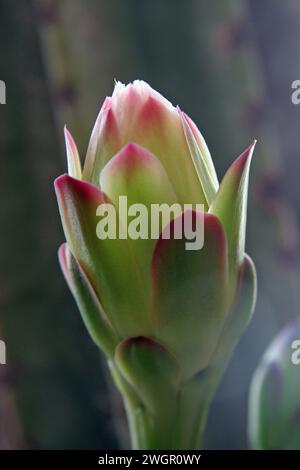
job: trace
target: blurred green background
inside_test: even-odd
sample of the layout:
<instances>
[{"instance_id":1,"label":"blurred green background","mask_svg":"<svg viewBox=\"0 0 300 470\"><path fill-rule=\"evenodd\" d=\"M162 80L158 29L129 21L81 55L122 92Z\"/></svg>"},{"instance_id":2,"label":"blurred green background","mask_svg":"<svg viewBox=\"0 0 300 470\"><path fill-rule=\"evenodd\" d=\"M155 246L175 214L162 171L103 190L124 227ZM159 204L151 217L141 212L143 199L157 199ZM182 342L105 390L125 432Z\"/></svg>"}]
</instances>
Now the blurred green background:
<instances>
[{"instance_id":1,"label":"blurred green background","mask_svg":"<svg viewBox=\"0 0 300 470\"><path fill-rule=\"evenodd\" d=\"M123 408L107 377L100 354L89 338L58 267L56 249L64 240L53 189L53 179L66 170L63 136L63 126L66 122L84 155L91 130L103 98L112 92L114 78L126 82L139 78L146 81L192 117L206 137L220 179L230 163L255 138L259 139L251 173L247 249L258 269L259 295L254 321L240 342L212 406L204 444L206 448L231 449L247 449L247 405L249 385L253 371L271 338L288 320L299 316L298 298L300 279L299 241L300 181L300 108L291 103L291 82L300 78L300 2L296 0L232 0L22 0L16 1L0 0L0 77L7 85L7 105L0 105L0 188L1 192L0 297L0 336L7 344L7 366L0 366L0 448L67 449L111 449L128 446Z\"/></svg>"}]
</instances>

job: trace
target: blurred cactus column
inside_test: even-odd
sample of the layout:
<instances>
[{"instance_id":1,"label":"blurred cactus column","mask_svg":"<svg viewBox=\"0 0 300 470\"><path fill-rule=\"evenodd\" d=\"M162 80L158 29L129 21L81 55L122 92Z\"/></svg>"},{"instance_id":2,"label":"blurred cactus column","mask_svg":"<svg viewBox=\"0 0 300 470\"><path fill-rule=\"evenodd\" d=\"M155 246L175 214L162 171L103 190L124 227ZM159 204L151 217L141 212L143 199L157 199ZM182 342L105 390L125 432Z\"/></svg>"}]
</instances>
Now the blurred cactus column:
<instances>
[{"instance_id":1,"label":"blurred cactus column","mask_svg":"<svg viewBox=\"0 0 300 470\"><path fill-rule=\"evenodd\" d=\"M73 34L71 39L68 21L74 19L74 6L79 2L72 2L72 8L69 1L43 0L35 0L36 10L36 16L42 42L43 57L49 81L51 96L51 100L57 121L58 131L66 122L72 128L75 135L86 136L86 108L83 103L84 97L84 84L81 79L81 73L86 67L79 49L77 54L75 52L78 39L78 34ZM77 21L72 24L76 24L76 29L80 29L82 23Z\"/></svg>"},{"instance_id":2,"label":"blurred cactus column","mask_svg":"<svg viewBox=\"0 0 300 470\"><path fill-rule=\"evenodd\" d=\"M226 59L235 77L234 88L232 88L233 81L227 78L225 88L230 89L231 100L226 104L228 118L234 128L242 127L238 133L240 137L247 133L254 134L259 143L257 147L256 184L252 206L257 210L250 213L251 227L258 227L252 234L250 227L249 241L256 249L259 254L257 265L261 275L261 289L264 293L265 310L268 309L268 319L264 314L264 322L270 322L275 330L288 318L293 319L298 313L297 299L297 288L300 276L299 265L296 261L298 254L300 237L296 211L288 197L288 179L286 175L287 169L284 148L277 125L278 113L272 101L272 79L269 75L271 71L266 65L265 55L273 57L272 33L268 38L269 45L261 44L261 35L256 23L256 4L251 1L225 0L220 6L220 17L224 23L219 30L219 50L223 52L219 57L220 63ZM282 4L282 14L292 7L288 4ZM280 283L285 288L275 291L273 286ZM293 300L289 305L288 313L285 307L286 299ZM262 25L268 22L267 17L262 21ZM260 243L268 238L269 243Z\"/></svg>"},{"instance_id":3,"label":"blurred cactus column","mask_svg":"<svg viewBox=\"0 0 300 470\"><path fill-rule=\"evenodd\" d=\"M105 12L105 2L92 0L79 0L75 2L70 0L34 0L37 22L40 34L43 57L50 87L52 104L56 117L57 129L63 143L63 127L66 123L81 143L79 149L81 155L85 152L90 132L89 124L96 114L97 110L97 98L103 95L114 74L112 67L111 52L114 46L114 39L110 37L111 32L107 23L107 12Z\"/></svg>"},{"instance_id":4,"label":"blurred cactus column","mask_svg":"<svg viewBox=\"0 0 300 470\"><path fill-rule=\"evenodd\" d=\"M90 124L98 113L99 100L112 86L112 79L115 75L115 61L120 67L125 61L129 68L132 60L129 50L125 55L126 40L124 36L121 45L115 43L115 30L122 27L111 17L115 7L113 3L99 0L60 0L34 0L36 19L39 32L42 54L48 79L52 108L54 113L57 133L60 143L64 145L63 134L63 128L66 124L78 142L78 149L81 157L85 155L90 133ZM108 386L112 388L106 397L111 403L119 439L123 446L127 445L126 425L122 405L109 379ZM111 28L110 21L115 21ZM62 148L62 155L66 151Z\"/></svg>"},{"instance_id":5,"label":"blurred cactus column","mask_svg":"<svg viewBox=\"0 0 300 470\"><path fill-rule=\"evenodd\" d=\"M273 450L278 449L293 450L300 449L300 319L288 325L279 333L266 350L254 374L251 387L249 406L249 440L253 449Z\"/></svg>"},{"instance_id":6,"label":"blurred cactus column","mask_svg":"<svg viewBox=\"0 0 300 470\"><path fill-rule=\"evenodd\" d=\"M26 447L25 441L21 424L19 418L15 396L13 385L15 375L12 367L9 365L2 362L3 357L2 355L4 350L4 356L7 356L5 343L4 349L0 343L1 356L0 367L0 450L5 450L22 449ZM0 338L1 342L4 341L5 335L3 335L3 331L0 327Z\"/></svg>"},{"instance_id":7,"label":"blurred cactus column","mask_svg":"<svg viewBox=\"0 0 300 470\"><path fill-rule=\"evenodd\" d=\"M3 191L1 201L0 214L2 225L6 229L1 231L0 274L0 365L0 450L22 449L26 447L16 400L16 374L14 368L14 363L7 361L8 351L8 338L10 339L5 330L6 324L6 316L9 304L13 295L11 291L11 281L7 267L12 265L12 258L7 249L4 232L7 232L8 228L5 222L5 215L11 212L8 201L12 195L8 190L9 184L7 180L6 171L9 171L9 162L5 162L7 157L8 143L11 138L9 126L9 113L8 106L1 103L0 125L1 127L0 140L1 158L2 166L0 176L1 191ZM0 5L0 43L1 69L1 79L6 84L12 84L12 74L14 70L13 66L7 68L11 55L11 39L9 36L10 28L10 24L4 10L4 6Z\"/></svg>"}]
</instances>

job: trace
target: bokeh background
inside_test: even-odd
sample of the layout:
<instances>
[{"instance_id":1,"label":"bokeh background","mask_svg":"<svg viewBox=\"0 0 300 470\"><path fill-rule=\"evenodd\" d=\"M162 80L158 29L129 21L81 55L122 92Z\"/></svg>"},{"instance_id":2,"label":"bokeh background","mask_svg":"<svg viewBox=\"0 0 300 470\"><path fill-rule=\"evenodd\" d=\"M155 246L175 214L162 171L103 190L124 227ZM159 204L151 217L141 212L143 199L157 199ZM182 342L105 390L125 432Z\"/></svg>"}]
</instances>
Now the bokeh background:
<instances>
[{"instance_id":1,"label":"bokeh background","mask_svg":"<svg viewBox=\"0 0 300 470\"><path fill-rule=\"evenodd\" d=\"M249 385L253 371L268 343L284 324L299 315L300 262L299 256L300 170L300 107L291 103L291 83L300 77L300 0L209 0L0 0L0 77L7 85L7 105L0 105L0 212L0 336L7 344L7 366L0 366L0 449L112 449L128 446L123 409L103 367L103 360L86 333L77 310L58 267L56 251L63 238L53 187L53 179L66 170L62 125L67 123L84 155L91 130L102 100L112 92L114 78L126 82L139 78L146 80L175 104L179 104L196 122L205 135L220 178L231 162L256 137L258 141L251 174L247 250L254 259L258 270L259 294L255 318L240 342L212 406L205 438L205 447L220 449L247 449L247 409Z\"/></svg>"}]
</instances>

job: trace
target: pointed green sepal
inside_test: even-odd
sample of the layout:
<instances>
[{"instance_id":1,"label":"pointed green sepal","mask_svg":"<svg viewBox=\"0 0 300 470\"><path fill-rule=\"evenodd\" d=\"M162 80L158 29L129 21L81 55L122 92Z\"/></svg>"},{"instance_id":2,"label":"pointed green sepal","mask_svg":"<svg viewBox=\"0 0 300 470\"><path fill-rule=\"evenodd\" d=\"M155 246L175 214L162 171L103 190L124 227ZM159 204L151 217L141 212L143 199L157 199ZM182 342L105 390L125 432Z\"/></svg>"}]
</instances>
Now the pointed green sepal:
<instances>
[{"instance_id":1,"label":"pointed green sepal","mask_svg":"<svg viewBox=\"0 0 300 470\"><path fill-rule=\"evenodd\" d=\"M68 174L73 177L80 179L82 174L81 165L79 154L76 144L71 134L68 130L66 126L65 125L64 132L65 140L67 157L68 167Z\"/></svg>"},{"instance_id":2,"label":"pointed green sepal","mask_svg":"<svg viewBox=\"0 0 300 470\"><path fill-rule=\"evenodd\" d=\"M111 108L111 98L107 97L104 102L96 120L89 143L87 153L82 172L83 179L97 185L99 184L99 176L101 171L104 166L120 148L121 144L120 139L120 131L114 114Z\"/></svg>"},{"instance_id":3,"label":"pointed green sepal","mask_svg":"<svg viewBox=\"0 0 300 470\"><path fill-rule=\"evenodd\" d=\"M204 244L201 250L191 251L186 249L186 238L174 239L175 230L179 223L184 223L184 217L189 211L186 212L171 222L162 234L156 245L152 261L152 282L153 298L152 313L156 337L169 347L176 355L187 377L206 367L222 329L228 309L228 281L227 258L227 242L223 227L215 216L194 211L190 211L194 227L199 223L199 228L204 222ZM167 229L170 234L169 239L163 235Z\"/></svg>"},{"instance_id":4,"label":"pointed green sepal","mask_svg":"<svg viewBox=\"0 0 300 470\"><path fill-rule=\"evenodd\" d=\"M98 298L85 273L70 251L66 243L59 248L59 259L62 270L66 280L79 308L84 323L90 335L97 346L105 352L108 357L113 357L118 340L118 338L111 325Z\"/></svg>"},{"instance_id":5,"label":"pointed green sepal","mask_svg":"<svg viewBox=\"0 0 300 470\"><path fill-rule=\"evenodd\" d=\"M146 149L132 142L122 148L108 163L103 169L100 176L100 185L102 189L117 206L120 196L126 195L128 199L128 205L139 203L143 204L150 208L150 204L158 204L162 203L171 204L177 201L177 199L168 177L160 161Z\"/></svg>"},{"instance_id":6,"label":"pointed green sepal","mask_svg":"<svg viewBox=\"0 0 300 470\"><path fill-rule=\"evenodd\" d=\"M239 271L237 292L231 308L231 313L229 314L225 324L217 346L211 359L211 363L212 367L225 368L230 357L240 337L251 320L255 308L257 293L257 278L254 264L251 258L246 254Z\"/></svg>"},{"instance_id":7,"label":"pointed green sepal","mask_svg":"<svg viewBox=\"0 0 300 470\"><path fill-rule=\"evenodd\" d=\"M147 284L144 276L144 272L140 266L140 261L131 244L132 240L118 238L118 226L113 237L108 236L103 229L99 230L99 224L108 219L106 212L108 210L113 219L117 218L115 212L113 204L101 190L88 182L76 179L64 174L55 181L55 188L65 235L71 251L82 267L90 280L110 321L121 338L132 336L142 335L151 331L151 326L149 308L149 289L144 288ZM98 212L103 210L102 215Z\"/></svg>"},{"instance_id":8,"label":"pointed green sepal","mask_svg":"<svg viewBox=\"0 0 300 470\"><path fill-rule=\"evenodd\" d=\"M244 257L245 251L246 218L247 208L248 185L250 165L256 141L254 141L234 162L227 171L222 181L218 192L210 207L209 212L217 216L223 225L228 239L229 267L231 273L233 277L241 265Z\"/></svg>"},{"instance_id":9,"label":"pointed green sepal","mask_svg":"<svg viewBox=\"0 0 300 470\"><path fill-rule=\"evenodd\" d=\"M128 226L128 230L132 247L139 261L145 281L145 289L149 289L150 286L146 284L149 279L150 262L155 243L163 227L160 218L152 214L155 207L167 207L177 204L179 214L182 207L177 202L177 198L166 173L160 161L146 149L134 143L130 143L121 149L119 153L112 158L102 171L100 177L100 184L101 188L113 202L124 226ZM126 197L126 209L121 209L121 198ZM156 233L152 233L155 219L157 222ZM137 240L132 238L138 236ZM132 226L135 230L133 234Z\"/></svg>"},{"instance_id":10,"label":"pointed green sepal","mask_svg":"<svg viewBox=\"0 0 300 470\"><path fill-rule=\"evenodd\" d=\"M209 153L205 153L201 150L195 137L186 115L181 111L178 106L178 111L180 115L185 135L190 152L192 160L194 164L203 192L205 196L208 207L209 207L213 200L218 190L218 183L216 180L215 173L211 171L211 169L207 160Z\"/></svg>"}]
</instances>

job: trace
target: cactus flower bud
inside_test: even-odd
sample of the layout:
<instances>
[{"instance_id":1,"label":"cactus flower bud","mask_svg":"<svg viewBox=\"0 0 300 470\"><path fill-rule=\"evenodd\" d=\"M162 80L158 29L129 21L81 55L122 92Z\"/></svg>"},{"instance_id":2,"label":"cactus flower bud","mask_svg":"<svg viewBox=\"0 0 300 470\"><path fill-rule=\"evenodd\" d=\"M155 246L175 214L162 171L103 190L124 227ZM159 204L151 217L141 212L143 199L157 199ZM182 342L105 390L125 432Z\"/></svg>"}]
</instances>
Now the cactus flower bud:
<instances>
[{"instance_id":1,"label":"cactus flower bud","mask_svg":"<svg viewBox=\"0 0 300 470\"><path fill-rule=\"evenodd\" d=\"M65 130L68 165L68 173L56 179L55 186L61 218L67 243L59 249L59 258L63 273L76 301L86 326L96 344L107 356L112 375L125 401L133 444L137 448L197 448L204 426L209 404L235 344L249 321L255 304L256 280L254 265L245 252L246 215L249 169L255 142L238 157L228 170L219 186L211 156L203 137L190 118L142 81L136 81L126 86L117 82L112 97L105 100L94 127L82 170L76 145L69 131ZM120 200L126 196L127 205L132 208L142 204L150 213L154 205L170 208L170 220L160 220L157 237L146 237L140 226L140 236L131 237L123 236L129 215L121 209ZM197 233L204 222L204 244L202 249L186 250L187 234L178 237L177 229L183 227L188 218ZM102 208L109 210L114 209L118 216L113 229L106 227L107 235L116 232L117 236L98 236L105 226Z\"/></svg>"},{"instance_id":2,"label":"cactus flower bud","mask_svg":"<svg viewBox=\"0 0 300 470\"><path fill-rule=\"evenodd\" d=\"M278 449L291 450L300 450L300 444L300 321L296 320L285 327L270 344L263 356L253 376L250 393L249 408L249 435L251 446L256 449L274 450Z\"/></svg>"}]
</instances>

